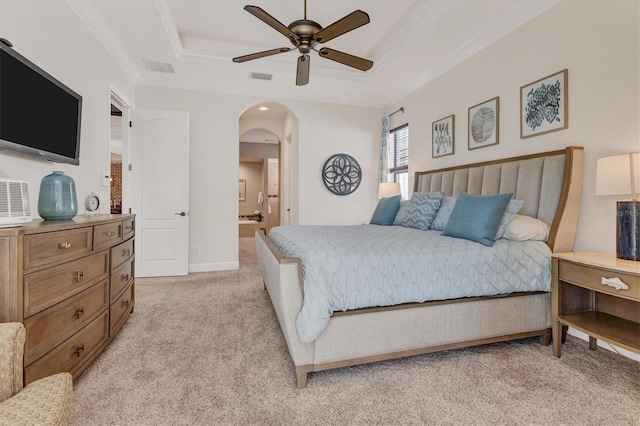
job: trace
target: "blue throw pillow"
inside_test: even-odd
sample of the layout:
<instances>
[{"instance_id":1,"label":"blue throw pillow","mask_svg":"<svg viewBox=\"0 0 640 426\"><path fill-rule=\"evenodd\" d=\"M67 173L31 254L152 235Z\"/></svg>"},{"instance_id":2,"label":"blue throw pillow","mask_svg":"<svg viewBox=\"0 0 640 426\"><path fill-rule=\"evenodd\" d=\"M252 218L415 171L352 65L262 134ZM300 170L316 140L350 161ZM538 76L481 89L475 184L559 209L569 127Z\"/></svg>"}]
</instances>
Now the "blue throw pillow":
<instances>
[{"instance_id":1,"label":"blue throw pillow","mask_svg":"<svg viewBox=\"0 0 640 426\"><path fill-rule=\"evenodd\" d=\"M451 215L442 235L466 239L480 243L486 246L493 246L498 229L513 193L490 195L472 195L462 191L458 196Z\"/></svg>"},{"instance_id":2,"label":"blue throw pillow","mask_svg":"<svg viewBox=\"0 0 640 426\"><path fill-rule=\"evenodd\" d=\"M370 224L383 225L392 225L397 213L400 206L401 196L397 194L396 196L385 198L383 198L379 201L371 219Z\"/></svg>"},{"instance_id":3,"label":"blue throw pillow","mask_svg":"<svg viewBox=\"0 0 640 426\"><path fill-rule=\"evenodd\" d=\"M407 209L407 213L402 223L402 226L424 230L428 230L436 215L439 209L442 199L444 195L444 191L437 191L439 192L425 193L417 192L413 194Z\"/></svg>"}]
</instances>

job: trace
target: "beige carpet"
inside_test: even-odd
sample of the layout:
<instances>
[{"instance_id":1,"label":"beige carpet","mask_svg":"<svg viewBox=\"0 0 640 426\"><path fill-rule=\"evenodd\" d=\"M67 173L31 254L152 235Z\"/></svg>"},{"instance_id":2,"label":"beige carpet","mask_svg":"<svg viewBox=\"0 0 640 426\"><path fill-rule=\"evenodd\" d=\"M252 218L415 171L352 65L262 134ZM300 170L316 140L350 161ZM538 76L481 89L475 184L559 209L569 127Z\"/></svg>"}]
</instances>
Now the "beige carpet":
<instances>
[{"instance_id":1,"label":"beige carpet","mask_svg":"<svg viewBox=\"0 0 640 426\"><path fill-rule=\"evenodd\" d=\"M267 294L263 289L251 237L241 240L241 270L232 272L199 273L179 278L137 279L136 284L136 309L123 330L110 346L75 383L72 425L205 425L244 424L289 425L394 424L493 424L640 425L640 364L606 350L589 351L587 343L569 336L560 359L553 356L551 346L542 346L534 339L463 349L311 374L306 389L296 390L293 366Z\"/></svg>"}]
</instances>

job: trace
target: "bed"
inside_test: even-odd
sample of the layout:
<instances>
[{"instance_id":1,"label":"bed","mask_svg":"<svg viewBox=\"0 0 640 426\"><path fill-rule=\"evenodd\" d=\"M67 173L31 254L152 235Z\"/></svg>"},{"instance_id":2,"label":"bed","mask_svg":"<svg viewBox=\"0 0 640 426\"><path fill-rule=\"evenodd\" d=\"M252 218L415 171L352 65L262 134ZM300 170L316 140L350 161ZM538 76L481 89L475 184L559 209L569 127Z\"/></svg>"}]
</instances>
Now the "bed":
<instances>
[{"instance_id":1,"label":"bed","mask_svg":"<svg viewBox=\"0 0 640 426\"><path fill-rule=\"evenodd\" d=\"M510 288L491 285L492 291L485 293L454 293L430 299L429 292L418 302L408 302L396 295L396 304L332 311L316 308L323 318L320 326L310 326L310 332L300 327L299 318L303 313L303 307L316 297L308 286L306 293L301 259L290 255L288 245L279 240L280 249L262 232L255 232L256 247L265 287L270 297L294 364L297 388L305 388L309 373L346 366L528 337L539 337L542 344L549 345L551 337L550 273L533 272L534 276L525 276L528 264L510 272L516 279ZM415 173L413 192L431 193L441 191L447 196L457 196L463 192L480 195L514 193L513 198L525 201L519 214L539 219L549 225L549 236L545 246L536 248L541 254L572 251L578 217L582 186L583 164L583 148L569 147L561 150ZM327 235L333 229L336 235L352 232L346 240L358 239L362 233L385 233L398 231L407 242L408 251L423 244L419 232L425 236L436 231L414 231L410 234L401 227L378 227L372 225L352 227L332 227L319 231ZM305 252L304 234L289 235L291 245ZM543 284L529 288L520 285L534 280L536 275ZM496 250L514 251L500 240L495 243ZM311 264L305 264L305 278L311 280ZM436 285L436 277L423 279L431 285ZM350 279L338 276L331 278L337 281ZM301 227L291 227L298 232L307 232ZM370 282L382 275L373 273ZM456 240L438 235L433 238ZM353 284L362 287L368 283L355 283L358 279ZM407 260L417 265L416 259ZM350 247L343 247L346 254ZM404 256L409 259L410 251ZM371 265L376 259L369 259Z\"/></svg>"}]
</instances>

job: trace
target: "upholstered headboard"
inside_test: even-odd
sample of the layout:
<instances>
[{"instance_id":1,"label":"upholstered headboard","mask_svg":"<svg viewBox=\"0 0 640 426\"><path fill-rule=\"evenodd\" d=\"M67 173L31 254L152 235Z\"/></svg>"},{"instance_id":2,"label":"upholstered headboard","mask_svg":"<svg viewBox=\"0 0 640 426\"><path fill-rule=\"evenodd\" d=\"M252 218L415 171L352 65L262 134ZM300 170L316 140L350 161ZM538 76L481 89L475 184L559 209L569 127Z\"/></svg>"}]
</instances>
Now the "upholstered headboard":
<instances>
[{"instance_id":1,"label":"upholstered headboard","mask_svg":"<svg viewBox=\"0 0 640 426\"><path fill-rule=\"evenodd\" d=\"M455 196L462 191L477 195L495 194L512 192L514 199L523 200L524 204L519 214L527 215L542 220L551 226L548 244L553 252L561 252L572 251L578 219L582 188L584 148L572 146L562 150L465 165L430 171L416 172L414 182L414 192L431 192L444 190L446 196Z\"/></svg>"}]
</instances>

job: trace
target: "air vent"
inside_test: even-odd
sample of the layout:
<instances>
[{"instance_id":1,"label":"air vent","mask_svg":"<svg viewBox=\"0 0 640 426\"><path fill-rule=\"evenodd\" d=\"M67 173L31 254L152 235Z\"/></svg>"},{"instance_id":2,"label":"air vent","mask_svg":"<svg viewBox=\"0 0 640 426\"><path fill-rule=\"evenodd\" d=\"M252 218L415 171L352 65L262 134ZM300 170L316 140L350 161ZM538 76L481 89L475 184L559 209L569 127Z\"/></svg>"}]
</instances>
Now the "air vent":
<instances>
[{"instance_id":1,"label":"air vent","mask_svg":"<svg viewBox=\"0 0 640 426\"><path fill-rule=\"evenodd\" d=\"M166 73L175 73L173 68L171 64L169 63L160 62L143 59L143 62L150 71Z\"/></svg>"},{"instance_id":2,"label":"air vent","mask_svg":"<svg viewBox=\"0 0 640 426\"><path fill-rule=\"evenodd\" d=\"M250 78L255 79L271 81L273 76L272 74L261 73L255 72L251 72L250 77Z\"/></svg>"}]
</instances>

